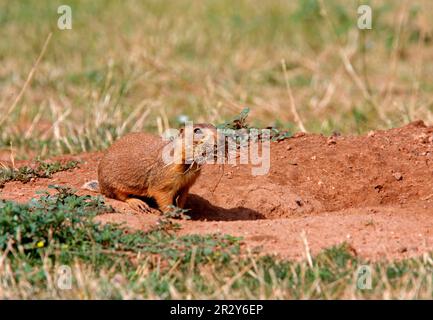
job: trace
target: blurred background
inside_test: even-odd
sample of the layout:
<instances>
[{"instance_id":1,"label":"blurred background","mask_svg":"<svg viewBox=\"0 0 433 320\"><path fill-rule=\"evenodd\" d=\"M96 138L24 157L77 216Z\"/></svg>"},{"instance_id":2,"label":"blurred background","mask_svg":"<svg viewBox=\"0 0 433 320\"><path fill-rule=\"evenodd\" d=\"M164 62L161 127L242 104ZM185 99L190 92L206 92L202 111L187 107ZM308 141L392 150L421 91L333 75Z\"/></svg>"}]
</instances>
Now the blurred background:
<instances>
[{"instance_id":1,"label":"blurred background","mask_svg":"<svg viewBox=\"0 0 433 320\"><path fill-rule=\"evenodd\" d=\"M12 1L0 0L0 158L9 158L12 149L15 158L44 157L66 153L78 153L105 148L117 137L131 131L146 131L158 133L169 127L177 127L187 119L197 122L220 123L239 114L244 107L250 107L249 123L255 126L275 126L295 132L303 125L308 132L328 134L339 132L346 134L363 134L370 130L396 127L417 119L433 124L433 51L432 40L433 2L428 0L404 1L287 0L255 1L207 0L147 1L71 1ZM371 30L358 30L358 7L363 3L372 7L373 21ZM58 30L58 6L68 4L72 10L72 30Z\"/></svg>"}]
</instances>

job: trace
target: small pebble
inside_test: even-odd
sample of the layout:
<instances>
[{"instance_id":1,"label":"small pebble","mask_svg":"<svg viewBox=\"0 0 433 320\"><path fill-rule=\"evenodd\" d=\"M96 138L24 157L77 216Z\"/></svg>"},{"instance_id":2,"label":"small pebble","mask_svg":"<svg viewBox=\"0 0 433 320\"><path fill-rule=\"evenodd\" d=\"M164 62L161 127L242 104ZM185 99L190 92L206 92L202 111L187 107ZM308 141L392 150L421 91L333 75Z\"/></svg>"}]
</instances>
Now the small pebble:
<instances>
[{"instance_id":1,"label":"small pebble","mask_svg":"<svg viewBox=\"0 0 433 320\"><path fill-rule=\"evenodd\" d=\"M329 145L336 144L337 140L336 136L330 136L327 140L327 144Z\"/></svg>"},{"instance_id":2,"label":"small pebble","mask_svg":"<svg viewBox=\"0 0 433 320\"><path fill-rule=\"evenodd\" d=\"M398 181L402 180L403 178L402 174L399 172L395 172L394 174L393 172L393 177Z\"/></svg>"}]
</instances>

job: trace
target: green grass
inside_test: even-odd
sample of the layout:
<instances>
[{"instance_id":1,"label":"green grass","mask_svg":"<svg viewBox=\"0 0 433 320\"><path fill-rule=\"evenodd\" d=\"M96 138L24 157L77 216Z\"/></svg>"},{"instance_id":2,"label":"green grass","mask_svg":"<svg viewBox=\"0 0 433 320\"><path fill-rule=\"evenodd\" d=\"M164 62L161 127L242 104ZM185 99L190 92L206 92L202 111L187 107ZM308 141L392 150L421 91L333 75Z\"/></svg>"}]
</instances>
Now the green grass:
<instances>
[{"instance_id":1,"label":"green grass","mask_svg":"<svg viewBox=\"0 0 433 320\"><path fill-rule=\"evenodd\" d=\"M97 214L113 210L99 198L87 196L78 196L70 189L54 185L55 193L47 193L27 204L21 204L0 200L0 298L160 298L165 299L188 298L260 298L289 299L310 298L433 298L432 284L433 264L431 255L394 263L386 262L369 263L373 271L372 290L361 290L356 287L357 268L366 262L352 255L349 247L344 244L326 250L313 258L312 263L286 261L270 256L259 256L253 253L247 254L241 250L242 239L218 234L204 236L192 235L178 237L172 232L157 225L147 232L133 232L119 225L101 224L94 220ZM57 287L58 271L61 266L69 266L72 273L72 287L68 291Z\"/></svg>"},{"instance_id":2,"label":"green grass","mask_svg":"<svg viewBox=\"0 0 433 320\"><path fill-rule=\"evenodd\" d=\"M14 181L19 181L23 183L27 183L33 179L40 178L51 178L52 174L63 171L66 171L77 167L79 163L78 161L69 161L65 163L62 163L58 161L54 162L50 162L36 161L34 166L23 166L18 168L0 167L0 190L7 182Z\"/></svg>"}]
</instances>

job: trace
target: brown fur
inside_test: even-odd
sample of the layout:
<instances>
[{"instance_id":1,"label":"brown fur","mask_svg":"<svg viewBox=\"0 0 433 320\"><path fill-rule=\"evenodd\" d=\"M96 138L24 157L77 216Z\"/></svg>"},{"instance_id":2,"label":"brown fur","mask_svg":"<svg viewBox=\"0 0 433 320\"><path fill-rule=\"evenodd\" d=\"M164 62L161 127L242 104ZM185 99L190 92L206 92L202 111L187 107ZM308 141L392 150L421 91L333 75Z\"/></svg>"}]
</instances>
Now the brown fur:
<instances>
[{"instance_id":1,"label":"brown fur","mask_svg":"<svg viewBox=\"0 0 433 320\"><path fill-rule=\"evenodd\" d=\"M164 164L162 157L162 149L168 143L174 143L176 148L182 148L182 160L185 160L185 151L182 143L183 133L176 139L170 142L164 142L160 138L143 133L131 133L117 140L106 152L98 167L98 178L100 192L108 197L127 202L134 210L149 211L148 199L153 199L161 211L165 212L170 210L170 205L175 205L184 208L189 189L194 183L200 174L201 167L198 163L188 164ZM199 126L205 133L214 135L216 142L216 128L210 125L195 125L194 129ZM193 148L198 148L198 142L194 141Z\"/></svg>"}]
</instances>

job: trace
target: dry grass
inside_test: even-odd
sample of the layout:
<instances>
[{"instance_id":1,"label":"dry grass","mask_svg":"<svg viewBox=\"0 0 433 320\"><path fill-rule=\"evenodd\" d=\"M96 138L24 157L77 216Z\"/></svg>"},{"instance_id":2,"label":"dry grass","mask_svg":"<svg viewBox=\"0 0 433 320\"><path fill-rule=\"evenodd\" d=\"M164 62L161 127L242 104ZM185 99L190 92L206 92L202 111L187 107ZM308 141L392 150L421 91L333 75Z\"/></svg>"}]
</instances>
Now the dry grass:
<instances>
[{"instance_id":1,"label":"dry grass","mask_svg":"<svg viewBox=\"0 0 433 320\"><path fill-rule=\"evenodd\" d=\"M71 271L72 285L70 289L63 289L58 285L60 264L53 264L52 259L45 257L43 263L43 268L29 271L25 266L17 268L9 259L0 258L0 299L7 299L410 299L433 299L433 262L430 256L397 263L386 262L370 264L373 269L372 289L361 290L357 286L357 265L362 262L348 259L341 266L336 256L323 251L310 265L307 261L298 263L272 262L271 258L263 260L254 255L246 257L232 256L227 264L194 264L193 270L188 266L191 262L170 261L170 267L162 258L143 255L134 255L134 267L119 269L122 264L122 258L111 268L101 268L91 264L78 261L70 265ZM345 249L333 249L340 255L346 255Z\"/></svg>"},{"instance_id":2,"label":"dry grass","mask_svg":"<svg viewBox=\"0 0 433 320\"><path fill-rule=\"evenodd\" d=\"M36 154L44 156L55 153L88 151L105 147L116 137L129 131L143 130L160 131L169 126L177 126L181 115L186 115L195 121L219 122L249 106L257 125L274 125L295 130L304 125L307 131L329 133L336 131L347 133L362 133L372 129L398 126L418 118L433 124L431 92L432 67L430 63L432 31L429 24L433 10L431 1L400 2L378 1L373 2L373 29L362 31L356 27L358 1L272 1L266 2L232 1L174 1L94 1L90 4L82 1L70 1L73 14L73 29L62 31L56 28L58 1L5 2L0 17L0 47L0 112L4 115L13 109L2 126L0 134L0 148L9 149L12 143L18 158ZM25 88L26 79L51 31L53 36L30 84ZM25 90L18 103L13 105L24 86Z\"/></svg>"}]
</instances>

